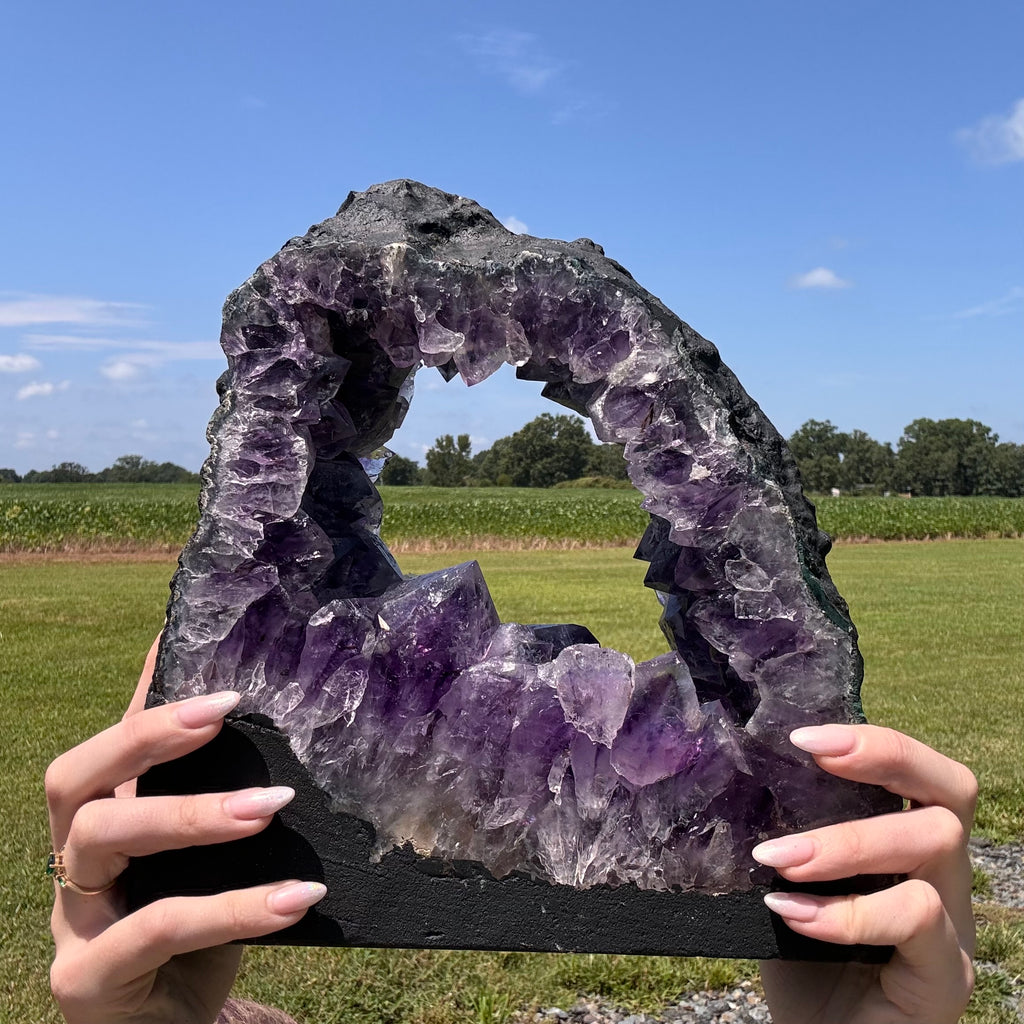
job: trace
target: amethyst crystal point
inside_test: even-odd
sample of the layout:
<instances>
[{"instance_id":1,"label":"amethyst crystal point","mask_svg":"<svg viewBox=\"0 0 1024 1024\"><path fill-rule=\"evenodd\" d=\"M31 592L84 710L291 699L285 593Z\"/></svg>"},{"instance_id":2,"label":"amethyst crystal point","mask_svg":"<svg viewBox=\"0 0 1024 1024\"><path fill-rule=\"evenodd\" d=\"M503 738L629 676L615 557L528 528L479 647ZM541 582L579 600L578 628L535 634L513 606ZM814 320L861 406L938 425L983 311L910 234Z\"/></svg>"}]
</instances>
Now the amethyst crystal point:
<instances>
[{"instance_id":1,"label":"amethyst crystal point","mask_svg":"<svg viewBox=\"0 0 1024 1024\"><path fill-rule=\"evenodd\" d=\"M860 720L861 662L848 612L824 566L829 539L818 530L784 443L709 344L586 239L568 243L511 234L476 203L405 180L352 194L337 213L264 263L226 302L222 342L229 364L211 427L199 527L180 558L154 688L166 700L233 686L244 691L240 712L269 717L336 812L371 825L378 859L408 843L420 858L475 862L496 878L514 874L558 886L737 891L770 877L748 855L761 837L891 808L891 797L825 775L786 741L796 725ZM662 626L672 651L642 664L599 645L582 626L500 624L477 563L407 578L379 537L382 503L373 483L411 400L414 373L424 365L474 384L509 362L523 378L546 381L545 395L589 415L601 440L621 444L651 521L637 552L663 605Z\"/></svg>"}]
</instances>

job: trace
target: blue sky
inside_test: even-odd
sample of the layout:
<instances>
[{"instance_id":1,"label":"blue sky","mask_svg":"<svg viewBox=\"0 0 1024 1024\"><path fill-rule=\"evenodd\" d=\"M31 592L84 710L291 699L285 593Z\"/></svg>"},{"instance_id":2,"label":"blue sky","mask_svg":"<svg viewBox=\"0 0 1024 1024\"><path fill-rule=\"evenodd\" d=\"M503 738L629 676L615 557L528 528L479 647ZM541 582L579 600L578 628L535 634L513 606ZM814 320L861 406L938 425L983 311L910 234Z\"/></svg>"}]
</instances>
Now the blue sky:
<instances>
[{"instance_id":1,"label":"blue sky","mask_svg":"<svg viewBox=\"0 0 1024 1024\"><path fill-rule=\"evenodd\" d=\"M5 10L0 113L4 142L0 176L0 465L23 471L71 459L98 470L126 452L197 468L206 455L205 424L216 403L214 382L224 365L217 343L222 299L288 239L334 212L351 189L406 176L474 198L515 229L553 238L591 237L690 324L718 345L726 361L784 435L813 416L893 443L915 417L979 419L1007 440L1024 443L1024 5L1014 2L694 3L518 2L294 2L64 3L39 0ZM439 433L471 433L476 451L548 408L535 387L503 373L472 390L424 372L409 417L391 447L418 459Z\"/></svg>"}]
</instances>

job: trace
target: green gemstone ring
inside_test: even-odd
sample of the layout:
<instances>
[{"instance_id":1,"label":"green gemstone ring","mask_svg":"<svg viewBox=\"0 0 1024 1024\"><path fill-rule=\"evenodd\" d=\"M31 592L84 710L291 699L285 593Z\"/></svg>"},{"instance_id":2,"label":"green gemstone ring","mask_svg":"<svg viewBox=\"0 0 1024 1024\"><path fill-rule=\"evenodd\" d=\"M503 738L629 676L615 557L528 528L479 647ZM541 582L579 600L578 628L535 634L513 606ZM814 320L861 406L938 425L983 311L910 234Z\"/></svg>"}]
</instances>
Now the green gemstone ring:
<instances>
[{"instance_id":1,"label":"green gemstone ring","mask_svg":"<svg viewBox=\"0 0 1024 1024\"><path fill-rule=\"evenodd\" d=\"M47 875L53 877L58 886L63 889L68 889L80 895L95 895L103 893L112 888L116 881L116 878L103 887L94 889L87 889L80 886L69 877L66 870L64 859L64 846L58 851L50 853L47 861L46 870Z\"/></svg>"}]
</instances>

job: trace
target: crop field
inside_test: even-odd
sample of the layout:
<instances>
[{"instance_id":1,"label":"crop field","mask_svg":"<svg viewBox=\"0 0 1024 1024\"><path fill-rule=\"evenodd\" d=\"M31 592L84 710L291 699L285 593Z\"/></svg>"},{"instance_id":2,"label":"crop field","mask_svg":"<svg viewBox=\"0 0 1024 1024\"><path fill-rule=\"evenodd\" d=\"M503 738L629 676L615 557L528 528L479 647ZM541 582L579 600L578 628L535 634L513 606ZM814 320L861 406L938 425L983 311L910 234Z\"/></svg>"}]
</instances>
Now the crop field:
<instances>
[{"instance_id":1,"label":"crop field","mask_svg":"<svg viewBox=\"0 0 1024 1024\"><path fill-rule=\"evenodd\" d=\"M146 650L162 621L173 558L107 557L82 561L6 555L0 563L0 734L4 739L5 786L0 794L0 861L5 875L0 895L0 1021L58 1024L47 993L46 970L51 955L47 927L51 887L42 870L48 845L42 787L44 767L57 753L118 719ZM871 720L908 731L969 764L981 782L977 827L997 840L1024 838L1024 761L1020 756L1020 723L1024 718L1024 540L956 541L948 543L846 545L829 555L830 569L860 628L866 663L865 706ZM396 1020L412 1024L504 1024L516 1009L572 1005L578 993L598 993L627 1010L657 1012L687 989L726 986L756 975L756 965L743 961L603 956L259 947L248 950L237 993L280 1006L307 1024L338 1020L367 1024ZM568 551L450 551L401 555L406 571L423 571L477 557L503 619L522 621L580 621L605 643L643 659L663 651L656 598L641 585L644 568L623 548ZM1020 1018L1003 1004L1009 978L1024 974L1024 913L984 905L979 957L999 966L983 976L966 1024L1007 1024Z\"/></svg>"},{"instance_id":2,"label":"crop field","mask_svg":"<svg viewBox=\"0 0 1024 1024\"><path fill-rule=\"evenodd\" d=\"M623 546L637 543L648 521L636 491L559 489L382 487L384 506L382 536L397 551L471 546L477 549ZM194 485L16 485L0 485L0 552L177 551L189 537L197 518L197 493ZM825 497L817 500L819 524L838 540L916 540L957 537L1024 537L1024 499L976 498L913 498Z\"/></svg>"}]
</instances>

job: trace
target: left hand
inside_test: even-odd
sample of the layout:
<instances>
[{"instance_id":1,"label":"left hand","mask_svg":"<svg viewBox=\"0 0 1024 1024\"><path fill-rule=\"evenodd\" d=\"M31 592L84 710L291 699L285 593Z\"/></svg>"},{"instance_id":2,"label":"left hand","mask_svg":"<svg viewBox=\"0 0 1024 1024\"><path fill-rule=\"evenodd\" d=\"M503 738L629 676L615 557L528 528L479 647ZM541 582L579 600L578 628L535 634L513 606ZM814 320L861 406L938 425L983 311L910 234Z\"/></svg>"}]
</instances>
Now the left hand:
<instances>
[{"instance_id":1,"label":"left hand","mask_svg":"<svg viewBox=\"0 0 1024 1024\"><path fill-rule=\"evenodd\" d=\"M843 778L879 785L911 801L908 811L838 824L769 841L754 849L755 858L792 882L826 881L861 874L904 874L908 879L878 893L825 898L775 892L765 900L795 932L833 943L894 945L894 955L887 965L837 964L767 961L761 964L763 984L775 1020L789 1024L956 1024L973 989L974 921L971 904L971 869L966 847L977 797L977 782L969 769L897 731L873 726L832 725L796 730L790 739L813 755L821 768Z\"/></svg>"}]
</instances>

